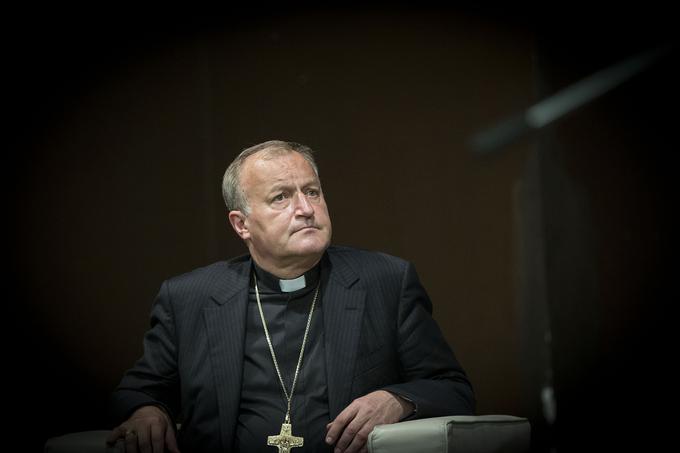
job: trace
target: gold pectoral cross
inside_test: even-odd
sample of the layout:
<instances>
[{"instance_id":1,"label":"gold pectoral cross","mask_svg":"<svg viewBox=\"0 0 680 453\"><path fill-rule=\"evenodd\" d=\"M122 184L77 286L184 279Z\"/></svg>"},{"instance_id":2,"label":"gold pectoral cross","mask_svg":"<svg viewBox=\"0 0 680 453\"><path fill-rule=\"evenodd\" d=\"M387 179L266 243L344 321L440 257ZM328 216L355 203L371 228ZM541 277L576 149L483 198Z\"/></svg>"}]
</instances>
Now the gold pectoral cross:
<instances>
[{"instance_id":1,"label":"gold pectoral cross","mask_svg":"<svg viewBox=\"0 0 680 453\"><path fill-rule=\"evenodd\" d=\"M278 447L279 453L289 453L292 448L297 447L303 447L304 438L293 436L291 433L292 428L290 423L283 423L281 427L280 435L268 436L267 445Z\"/></svg>"}]
</instances>

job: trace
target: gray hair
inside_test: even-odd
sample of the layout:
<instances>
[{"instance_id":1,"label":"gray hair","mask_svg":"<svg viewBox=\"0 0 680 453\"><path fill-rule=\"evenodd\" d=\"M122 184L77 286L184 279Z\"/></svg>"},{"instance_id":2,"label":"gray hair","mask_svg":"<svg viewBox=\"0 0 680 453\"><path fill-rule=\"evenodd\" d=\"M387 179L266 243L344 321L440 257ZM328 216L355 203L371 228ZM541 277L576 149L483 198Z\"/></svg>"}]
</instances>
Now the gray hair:
<instances>
[{"instance_id":1,"label":"gray hair","mask_svg":"<svg viewBox=\"0 0 680 453\"><path fill-rule=\"evenodd\" d=\"M276 140L271 140L248 148L244 150L234 159L225 172L222 184L222 193L227 209L241 211L247 216L249 212L248 200L245 193L242 188L240 179L242 167L246 159L250 156L260 152L264 152L266 156L280 155L295 152L301 154L303 158L308 161L318 178L319 174L318 167L314 159L312 149L299 143Z\"/></svg>"}]
</instances>

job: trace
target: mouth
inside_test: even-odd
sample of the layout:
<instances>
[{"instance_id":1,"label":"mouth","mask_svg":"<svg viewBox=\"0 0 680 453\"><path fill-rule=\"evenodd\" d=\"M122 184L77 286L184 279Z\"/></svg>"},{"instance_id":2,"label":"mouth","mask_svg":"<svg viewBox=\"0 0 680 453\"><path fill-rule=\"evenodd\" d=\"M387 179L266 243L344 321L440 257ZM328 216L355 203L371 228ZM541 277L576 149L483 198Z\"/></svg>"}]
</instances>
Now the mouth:
<instances>
[{"instance_id":1,"label":"mouth","mask_svg":"<svg viewBox=\"0 0 680 453\"><path fill-rule=\"evenodd\" d=\"M294 233L301 232L308 230L314 230L318 229L318 227L311 225L307 226L304 226L294 231Z\"/></svg>"}]
</instances>

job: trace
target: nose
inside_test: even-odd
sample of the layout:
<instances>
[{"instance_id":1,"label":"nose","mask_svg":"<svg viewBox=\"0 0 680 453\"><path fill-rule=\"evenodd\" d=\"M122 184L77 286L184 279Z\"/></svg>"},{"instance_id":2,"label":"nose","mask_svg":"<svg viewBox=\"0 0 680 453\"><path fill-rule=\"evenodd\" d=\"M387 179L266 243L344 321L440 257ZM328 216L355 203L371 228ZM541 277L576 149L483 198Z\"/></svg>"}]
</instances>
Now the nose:
<instances>
[{"instance_id":1,"label":"nose","mask_svg":"<svg viewBox=\"0 0 680 453\"><path fill-rule=\"evenodd\" d=\"M314 209L312 205L305 195L304 193L298 192L296 193L294 207L296 215L306 217L311 217L314 213Z\"/></svg>"}]
</instances>

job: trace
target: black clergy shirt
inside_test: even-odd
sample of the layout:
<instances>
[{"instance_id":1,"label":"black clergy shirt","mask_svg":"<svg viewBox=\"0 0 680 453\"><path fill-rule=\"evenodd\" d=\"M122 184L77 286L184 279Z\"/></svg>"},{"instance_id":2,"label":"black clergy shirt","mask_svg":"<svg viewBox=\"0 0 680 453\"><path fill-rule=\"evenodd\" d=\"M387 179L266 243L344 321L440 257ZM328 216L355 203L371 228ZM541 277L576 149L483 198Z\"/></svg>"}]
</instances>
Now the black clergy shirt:
<instances>
[{"instance_id":1,"label":"black clergy shirt","mask_svg":"<svg viewBox=\"0 0 680 453\"><path fill-rule=\"evenodd\" d=\"M304 438L304 446L293 449L294 453L331 451L331 447L325 444L326 425L330 422L329 416L323 335L322 298L326 273L321 271L319 264L305 274L306 287L287 293L281 290L278 278L266 272L253 263L253 271L257 274L258 287L264 316L286 389L290 392L311 305L317 285L321 281L319 292L291 405L292 435ZM273 363L261 321L251 274L241 397L234 443L236 450L245 453L253 452L274 453L279 450L267 444L267 436L279 435L286 411L287 402Z\"/></svg>"}]
</instances>

